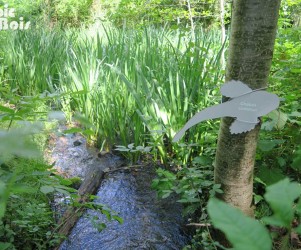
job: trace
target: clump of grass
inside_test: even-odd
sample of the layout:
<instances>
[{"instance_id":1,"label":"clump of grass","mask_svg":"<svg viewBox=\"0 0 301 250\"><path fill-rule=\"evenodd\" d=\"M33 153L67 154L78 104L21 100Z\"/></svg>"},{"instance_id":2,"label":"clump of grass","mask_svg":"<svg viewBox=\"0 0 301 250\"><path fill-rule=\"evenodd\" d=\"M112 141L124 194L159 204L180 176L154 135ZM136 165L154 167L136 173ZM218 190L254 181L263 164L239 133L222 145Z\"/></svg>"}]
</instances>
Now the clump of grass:
<instances>
[{"instance_id":1,"label":"clump of grass","mask_svg":"<svg viewBox=\"0 0 301 250\"><path fill-rule=\"evenodd\" d=\"M69 45L69 41L72 37L67 37L66 34L60 31L48 31L46 30L38 29L19 32L12 32L7 35L7 43L4 43L3 49L5 54L3 69L4 67L3 73L6 80L6 84L10 86L11 90L17 88L19 94L26 95L35 95L38 93L46 91L53 91L60 84L59 73L60 69L63 67L66 59Z\"/></svg>"},{"instance_id":2,"label":"clump of grass","mask_svg":"<svg viewBox=\"0 0 301 250\"><path fill-rule=\"evenodd\" d=\"M216 94L223 77L223 73L220 62L220 55L221 47L218 32L205 32L199 29L193 35L185 30L172 30L153 28L149 27L139 31L101 27L95 35L85 31L65 33L50 31L45 34L39 31L15 35L12 40L14 45L9 48L11 55L6 61L7 69L7 76L13 76L12 85L19 88L22 93L42 92L46 90L54 92L58 90L65 93L61 101L61 105L66 112L70 114L75 111L82 113L93 125L94 131L91 138L96 140L97 144L110 148L114 145L127 145L132 143L136 146L152 146L154 154L166 162L168 158L177 158L183 162L187 161L194 153L202 151L201 144L207 141L212 142L209 131L199 126L186 135L184 145L172 145L171 140L174 135L185 123L188 119L200 109L217 102ZM183 151L181 147L188 149ZM31 43L29 47L26 43Z\"/></svg>"}]
</instances>

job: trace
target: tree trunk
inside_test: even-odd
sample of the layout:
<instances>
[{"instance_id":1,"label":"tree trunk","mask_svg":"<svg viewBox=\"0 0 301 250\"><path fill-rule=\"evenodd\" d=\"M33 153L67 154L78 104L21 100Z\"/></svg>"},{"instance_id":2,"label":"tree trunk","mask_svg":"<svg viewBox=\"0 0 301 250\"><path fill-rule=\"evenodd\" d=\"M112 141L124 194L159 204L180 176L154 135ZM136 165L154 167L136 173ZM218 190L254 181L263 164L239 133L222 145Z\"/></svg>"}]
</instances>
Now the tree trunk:
<instances>
[{"instance_id":1,"label":"tree trunk","mask_svg":"<svg viewBox=\"0 0 301 250\"><path fill-rule=\"evenodd\" d=\"M220 13L221 31L221 41L223 48L222 47L221 57L220 62L221 60L222 69L224 69L225 61L225 49L223 45L224 45L226 38L225 19L224 21L225 15L225 0L220 0Z\"/></svg>"},{"instance_id":2,"label":"tree trunk","mask_svg":"<svg viewBox=\"0 0 301 250\"><path fill-rule=\"evenodd\" d=\"M190 0L187 0L187 6L189 14L189 17L191 25L191 29L193 40L194 42L194 35L195 37L194 33L195 29L194 25L192 12L191 7Z\"/></svg>"},{"instance_id":3,"label":"tree trunk","mask_svg":"<svg viewBox=\"0 0 301 250\"><path fill-rule=\"evenodd\" d=\"M232 80L239 80L248 85L250 88L255 89L266 87L271 64L277 25L278 15L280 4L280 0L233 0L232 13L230 43L229 52L226 70L226 81ZM249 216L253 216L252 202L253 190L253 173L256 149L260 125L256 126L256 128L249 132L240 134L231 134L229 128L233 120L232 118L223 118L221 122L218 141L215 163L215 183L220 183L224 192L219 198L232 205L240 209Z\"/></svg>"}]
</instances>

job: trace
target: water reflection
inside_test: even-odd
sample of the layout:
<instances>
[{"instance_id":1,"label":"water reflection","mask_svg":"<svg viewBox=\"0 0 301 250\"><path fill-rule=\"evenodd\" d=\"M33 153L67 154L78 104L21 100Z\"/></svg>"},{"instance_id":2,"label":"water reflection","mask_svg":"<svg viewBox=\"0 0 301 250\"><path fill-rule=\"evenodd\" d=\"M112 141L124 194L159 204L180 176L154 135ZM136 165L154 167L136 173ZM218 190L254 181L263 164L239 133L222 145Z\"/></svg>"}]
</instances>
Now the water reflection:
<instances>
[{"instance_id":1,"label":"water reflection","mask_svg":"<svg viewBox=\"0 0 301 250\"><path fill-rule=\"evenodd\" d=\"M180 205L170 200L158 200L154 191L150 189L150 184L154 174L153 168L150 166L128 171L116 171L108 175L102 184L97 194L98 197L96 201L102 204L106 204L115 211L124 219L124 223L120 225L117 221L108 222L104 215L94 211L87 211L85 216L81 218L73 229L67 241L64 242L60 249L65 250L101 249L105 250L126 249L160 249L158 250L180 249L184 246L188 239L181 229L182 222ZM87 215L96 216L107 224L107 228L100 232L95 229Z\"/></svg>"}]
</instances>

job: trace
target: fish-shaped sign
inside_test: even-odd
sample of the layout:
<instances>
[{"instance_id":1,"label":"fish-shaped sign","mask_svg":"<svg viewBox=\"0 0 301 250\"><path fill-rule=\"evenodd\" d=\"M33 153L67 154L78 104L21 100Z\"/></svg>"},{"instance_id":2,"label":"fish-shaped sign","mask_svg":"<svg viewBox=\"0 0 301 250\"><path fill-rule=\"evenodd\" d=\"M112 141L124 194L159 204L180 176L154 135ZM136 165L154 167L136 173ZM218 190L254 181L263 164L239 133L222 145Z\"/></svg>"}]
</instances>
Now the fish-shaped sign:
<instances>
[{"instance_id":1,"label":"fish-shaped sign","mask_svg":"<svg viewBox=\"0 0 301 250\"><path fill-rule=\"evenodd\" d=\"M226 117L231 117L236 118L230 127L230 132L233 134L243 133L252 130L260 120L258 118L278 108L280 101L277 95L268 92L261 89L253 90L240 81L232 80L222 85L221 90L222 95L230 98L229 100L220 104L209 107L195 114L175 136L172 142L177 142L189 128L205 120Z\"/></svg>"}]
</instances>

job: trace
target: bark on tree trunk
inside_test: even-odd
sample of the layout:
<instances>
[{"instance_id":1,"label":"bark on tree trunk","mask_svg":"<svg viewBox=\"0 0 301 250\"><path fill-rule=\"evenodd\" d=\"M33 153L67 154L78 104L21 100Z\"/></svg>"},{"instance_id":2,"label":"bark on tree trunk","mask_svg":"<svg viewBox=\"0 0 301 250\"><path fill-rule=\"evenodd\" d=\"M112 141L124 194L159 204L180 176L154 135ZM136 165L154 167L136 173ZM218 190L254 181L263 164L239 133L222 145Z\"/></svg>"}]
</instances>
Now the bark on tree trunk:
<instances>
[{"instance_id":1,"label":"bark on tree trunk","mask_svg":"<svg viewBox=\"0 0 301 250\"><path fill-rule=\"evenodd\" d=\"M261 88L267 86L268 77L271 64L275 40L280 0L233 0L232 13L230 43L229 52L226 70L226 81L232 80L239 80L246 84L253 89ZM218 197L226 202L240 209L249 216L253 216L252 202L253 190L253 174L256 148L260 125L256 126L256 128L249 132L240 134L230 134L229 127L234 119L231 118L223 118L221 122L218 141L215 163L215 183L220 183L224 192Z\"/></svg>"},{"instance_id":2,"label":"bark on tree trunk","mask_svg":"<svg viewBox=\"0 0 301 250\"><path fill-rule=\"evenodd\" d=\"M226 38L225 19L224 21L225 15L225 2L224 0L220 0L220 14L221 30L221 40L222 46L225 42ZM221 60L220 60L222 65L222 69L224 69L225 61L225 49L223 46L221 54Z\"/></svg>"}]
</instances>

